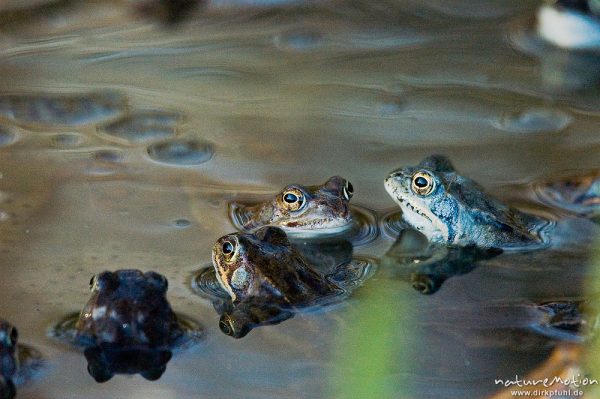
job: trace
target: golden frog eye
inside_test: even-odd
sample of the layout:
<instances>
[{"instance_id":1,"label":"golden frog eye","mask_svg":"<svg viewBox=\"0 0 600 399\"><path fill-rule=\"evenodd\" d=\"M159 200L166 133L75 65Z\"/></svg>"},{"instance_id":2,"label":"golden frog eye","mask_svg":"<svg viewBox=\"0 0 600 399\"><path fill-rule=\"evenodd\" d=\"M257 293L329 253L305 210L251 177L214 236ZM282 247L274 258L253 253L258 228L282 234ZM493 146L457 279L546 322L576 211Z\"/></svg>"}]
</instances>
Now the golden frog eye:
<instances>
[{"instance_id":1,"label":"golden frog eye","mask_svg":"<svg viewBox=\"0 0 600 399\"><path fill-rule=\"evenodd\" d=\"M282 195L282 202L285 207L291 211L296 211L302 208L305 203L305 199L304 195L300 190L296 189L286 190Z\"/></svg>"},{"instance_id":2,"label":"golden frog eye","mask_svg":"<svg viewBox=\"0 0 600 399\"><path fill-rule=\"evenodd\" d=\"M429 194L433 191L434 185L434 180L432 175L427 172L421 171L414 174L412 178L412 183L411 185L412 191L418 195L425 196Z\"/></svg>"},{"instance_id":3,"label":"golden frog eye","mask_svg":"<svg viewBox=\"0 0 600 399\"><path fill-rule=\"evenodd\" d=\"M230 262L232 261L237 251L237 243L235 240L231 239L228 239L224 240L221 246L221 251L224 257L225 261Z\"/></svg>"}]
</instances>

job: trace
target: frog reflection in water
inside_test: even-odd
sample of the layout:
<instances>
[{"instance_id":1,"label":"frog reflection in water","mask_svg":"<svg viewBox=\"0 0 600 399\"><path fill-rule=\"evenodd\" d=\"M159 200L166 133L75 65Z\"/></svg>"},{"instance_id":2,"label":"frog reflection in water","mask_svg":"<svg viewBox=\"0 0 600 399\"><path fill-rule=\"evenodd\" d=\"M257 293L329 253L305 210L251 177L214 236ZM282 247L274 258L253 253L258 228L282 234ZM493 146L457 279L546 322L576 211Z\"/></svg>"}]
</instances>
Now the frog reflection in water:
<instances>
[{"instance_id":1,"label":"frog reflection in water","mask_svg":"<svg viewBox=\"0 0 600 399\"><path fill-rule=\"evenodd\" d=\"M428 157L415 167L407 167L391 172L385 180L385 188L402 209L404 221L427 237L431 242L461 247L474 246L480 248L521 249L540 247L543 243L538 230L548 223L542 219L507 206L485 192L481 186L472 180L458 174L447 158L438 155Z\"/></svg>"},{"instance_id":2,"label":"frog reflection in water","mask_svg":"<svg viewBox=\"0 0 600 399\"><path fill-rule=\"evenodd\" d=\"M271 200L255 205L248 205L234 204L233 207L240 226L244 231L251 231L264 226L274 226L282 228L286 233L300 237L308 237L326 234L337 234L349 229L352 225L352 215L349 208L349 202L353 194L353 187L350 182L338 176L334 176L322 185L312 186L290 185L285 188Z\"/></svg>"},{"instance_id":3,"label":"frog reflection in water","mask_svg":"<svg viewBox=\"0 0 600 399\"><path fill-rule=\"evenodd\" d=\"M21 384L26 380L32 377L35 372L42 366L42 358L40 353L36 350L28 346L18 343L18 332L15 326L4 320L0 319L0 399L11 399L15 397L16 393L15 385Z\"/></svg>"},{"instance_id":4,"label":"frog reflection in water","mask_svg":"<svg viewBox=\"0 0 600 399\"><path fill-rule=\"evenodd\" d=\"M71 336L74 344L85 347L84 354L88 362L88 371L97 382L110 380L115 373L134 374L139 373L148 380L155 380L161 377L171 356L173 348L194 337L194 332L185 329L180 318L173 311L166 298L168 282L162 275L154 272L143 273L138 270L121 270L114 272L105 271L95 276L90 281L92 296L79 315L72 331L65 331L56 335Z\"/></svg>"},{"instance_id":5,"label":"frog reflection in water","mask_svg":"<svg viewBox=\"0 0 600 399\"><path fill-rule=\"evenodd\" d=\"M276 324L294 316L299 309L315 305L323 305L340 298L352 288L359 284L369 271L369 265L351 261L352 255L352 245L348 242L335 242L320 244L318 250L313 246L308 247L304 244L299 247L292 245L283 230L275 227L264 227L252 234L235 233L221 237L213 247L213 268L203 270L195 279L194 283L200 294L209 293L217 312L221 314L220 327L225 334L238 338L244 337L251 329L260 325ZM328 264L319 271L313 267L313 263ZM323 269L328 269L321 275Z\"/></svg>"},{"instance_id":6,"label":"frog reflection in water","mask_svg":"<svg viewBox=\"0 0 600 399\"><path fill-rule=\"evenodd\" d=\"M503 252L497 248L483 249L474 246L462 247L452 247L430 243L424 235L412 229L404 229L394 244L380 260L380 264L384 269L392 273L393 277L409 282L415 290L423 294L428 295L436 293L448 278L469 273L477 267L479 261L490 259Z\"/></svg>"}]
</instances>

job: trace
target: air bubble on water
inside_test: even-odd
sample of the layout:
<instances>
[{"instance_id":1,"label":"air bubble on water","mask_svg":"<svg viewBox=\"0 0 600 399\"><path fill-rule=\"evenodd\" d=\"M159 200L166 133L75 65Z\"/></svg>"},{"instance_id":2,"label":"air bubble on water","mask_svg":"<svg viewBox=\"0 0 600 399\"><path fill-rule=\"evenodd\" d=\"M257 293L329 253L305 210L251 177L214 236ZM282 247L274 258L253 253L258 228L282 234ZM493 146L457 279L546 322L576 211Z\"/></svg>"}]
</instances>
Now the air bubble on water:
<instances>
[{"instance_id":1,"label":"air bubble on water","mask_svg":"<svg viewBox=\"0 0 600 399\"><path fill-rule=\"evenodd\" d=\"M191 224L191 222L189 220L185 219L181 218L183 219L178 219L174 221L173 222L173 226L177 227L178 228L186 228L190 226Z\"/></svg>"},{"instance_id":2,"label":"air bubble on water","mask_svg":"<svg viewBox=\"0 0 600 399\"><path fill-rule=\"evenodd\" d=\"M147 149L147 153L151 159L157 162L167 164L178 166L185 166L196 165L204 163L211 159L214 153L212 145L208 143L189 139L174 139L150 145Z\"/></svg>"},{"instance_id":3,"label":"air bubble on water","mask_svg":"<svg viewBox=\"0 0 600 399\"><path fill-rule=\"evenodd\" d=\"M561 131L568 127L572 118L567 114L561 111L543 108L533 108L518 112L514 112L505 114L498 120L492 123L498 129L510 132L523 133L545 133Z\"/></svg>"}]
</instances>

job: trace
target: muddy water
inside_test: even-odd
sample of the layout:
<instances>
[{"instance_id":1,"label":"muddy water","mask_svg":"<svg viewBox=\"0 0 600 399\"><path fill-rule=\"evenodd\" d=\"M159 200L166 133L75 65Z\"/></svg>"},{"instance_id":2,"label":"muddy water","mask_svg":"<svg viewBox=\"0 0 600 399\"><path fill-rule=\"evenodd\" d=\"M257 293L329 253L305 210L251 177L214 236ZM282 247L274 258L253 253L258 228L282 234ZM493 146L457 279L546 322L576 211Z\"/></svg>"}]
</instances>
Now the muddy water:
<instances>
[{"instance_id":1,"label":"muddy water","mask_svg":"<svg viewBox=\"0 0 600 399\"><path fill-rule=\"evenodd\" d=\"M390 397L482 398L496 391L493 379L521 375L539 364L550 352L554 342L526 331L538 316L523 303L581 297L588 249L575 239L580 232L566 228L559 231L572 240L542 261L523 255L500 256L469 273L448 280L434 296L415 293L403 272L384 265L351 299L324 312L301 314L279 325L258 328L238 341L219 332L218 317L209 302L193 294L188 284L193 273L210 262L210 250L217 237L235 230L227 215L229 201L270 194L289 183L318 184L339 173L355 185L354 203L382 215L395 207L382 185L389 170L416 162L433 151L447 154L461 171L494 192L514 199L513 185L598 167L600 104L590 83L579 91L548 78L548 61L538 54L527 27L537 1L468 1L324 2L305 7L228 7L226 2L209 2L177 26L166 26L141 12L137 2L114 1L47 4L41 1L6 3L3 13L0 46L0 315L19 326L22 341L37 348L47 360L44 369L32 380L18 387L21 398L182 398L187 397L292 398L347 397L345 381L360 381L371 373L361 368L360 341L392 326L376 348L386 347L389 366L373 377ZM175 356L158 382L119 376L97 385L87 373L85 359L79 352L46 336L48 328L66 314L81 309L88 297L88 280L93 273L122 268L152 269L167 276L170 286L168 296L174 309L201 322L206 330L203 344ZM378 240L355 248L355 255L382 257L395 240L383 233ZM361 311L385 316L389 323L361 325Z\"/></svg>"}]
</instances>

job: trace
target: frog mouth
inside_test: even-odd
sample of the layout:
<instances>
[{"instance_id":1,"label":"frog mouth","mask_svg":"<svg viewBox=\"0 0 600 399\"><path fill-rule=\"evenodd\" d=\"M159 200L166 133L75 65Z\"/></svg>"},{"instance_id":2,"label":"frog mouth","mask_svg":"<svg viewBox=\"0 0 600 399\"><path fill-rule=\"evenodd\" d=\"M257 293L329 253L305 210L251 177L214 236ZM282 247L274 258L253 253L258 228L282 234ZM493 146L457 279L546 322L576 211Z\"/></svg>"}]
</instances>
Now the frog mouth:
<instances>
[{"instance_id":1,"label":"frog mouth","mask_svg":"<svg viewBox=\"0 0 600 399\"><path fill-rule=\"evenodd\" d=\"M258 211L252 206L236 203L231 203L229 209L229 213L230 219L236 228L242 231L250 232L266 225L270 225L280 227L285 230L288 234L303 237L319 234L337 234L346 231L352 226L353 218L351 213L348 209L342 217L318 217L286 221L282 222L264 223L257 222L258 216Z\"/></svg>"},{"instance_id":2,"label":"frog mouth","mask_svg":"<svg viewBox=\"0 0 600 399\"><path fill-rule=\"evenodd\" d=\"M400 207L403 214L402 218L410 225L417 230L421 231L425 229L425 226L414 223L415 222L409 215L417 216L425 220L427 222L421 224L427 223L432 226L434 225L434 221L429 214L411 203L409 192L403 185L393 184L395 177L402 175L398 174L391 174L385 181L385 187L390 195Z\"/></svg>"},{"instance_id":3,"label":"frog mouth","mask_svg":"<svg viewBox=\"0 0 600 399\"><path fill-rule=\"evenodd\" d=\"M334 233L342 231L346 229L351 225L352 219L351 215L340 218L336 218L332 217L328 218L316 218L304 221L292 221L284 223L281 227L300 231L316 231L320 233L326 232L330 232Z\"/></svg>"}]
</instances>

